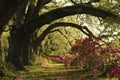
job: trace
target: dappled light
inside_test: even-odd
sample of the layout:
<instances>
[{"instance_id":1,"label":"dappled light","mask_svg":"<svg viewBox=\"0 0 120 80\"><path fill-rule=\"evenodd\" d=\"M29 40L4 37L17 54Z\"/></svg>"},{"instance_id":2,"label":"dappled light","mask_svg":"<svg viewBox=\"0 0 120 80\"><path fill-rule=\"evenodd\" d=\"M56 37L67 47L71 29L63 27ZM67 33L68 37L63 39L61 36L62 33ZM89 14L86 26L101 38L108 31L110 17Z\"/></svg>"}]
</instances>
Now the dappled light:
<instances>
[{"instance_id":1,"label":"dappled light","mask_svg":"<svg viewBox=\"0 0 120 80\"><path fill-rule=\"evenodd\" d=\"M119 10L120 4L120 0L17 0L10 1L8 0L0 0L0 80L120 80L120 8Z\"/></svg>"}]
</instances>

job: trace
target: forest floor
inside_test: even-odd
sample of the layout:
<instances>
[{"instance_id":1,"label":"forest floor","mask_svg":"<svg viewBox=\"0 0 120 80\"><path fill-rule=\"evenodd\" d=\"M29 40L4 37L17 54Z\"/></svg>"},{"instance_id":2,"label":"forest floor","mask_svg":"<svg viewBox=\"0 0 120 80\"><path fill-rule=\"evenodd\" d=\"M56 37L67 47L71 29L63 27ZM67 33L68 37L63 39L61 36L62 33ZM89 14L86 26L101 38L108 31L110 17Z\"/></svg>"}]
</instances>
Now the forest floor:
<instances>
[{"instance_id":1,"label":"forest floor","mask_svg":"<svg viewBox=\"0 0 120 80\"><path fill-rule=\"evenodd\" d=\"M86 71L80 70L79 68L71 67L66 68L61 64L52 64L52 66L46 66L42 67L38 65L30 66L25 67L29 70L23 71L18 71L14 72L14 76L9 76L0 78L0 80L118 80L116 79L107 79L99 78L99 79L94 77L94 78L86 73L88 72ZM21 78L23 79L20 79Z\"/></svg>"},{"instance_id":2,"label":"forest floor","mask_svg":"<svg viewBox=\"0 0 120 80\"><path fill-rule=\"evenodd\" d=\"M86 80L88 79L86 79L88 75L85 75L85 71L81 71L80 69L74 68L68 67L70 68L66 68L62 65L58 64L53 64L52 67L41 67L35 66L37 67L33 66L35 67L31 67L31 71L27 77L26 78L26 79L31 80L81 80L82 79L83 80L83 79L84 77L85 79L84 80ZM38 67L38 71L37 69Z\"/></svg>"}]
</instances>

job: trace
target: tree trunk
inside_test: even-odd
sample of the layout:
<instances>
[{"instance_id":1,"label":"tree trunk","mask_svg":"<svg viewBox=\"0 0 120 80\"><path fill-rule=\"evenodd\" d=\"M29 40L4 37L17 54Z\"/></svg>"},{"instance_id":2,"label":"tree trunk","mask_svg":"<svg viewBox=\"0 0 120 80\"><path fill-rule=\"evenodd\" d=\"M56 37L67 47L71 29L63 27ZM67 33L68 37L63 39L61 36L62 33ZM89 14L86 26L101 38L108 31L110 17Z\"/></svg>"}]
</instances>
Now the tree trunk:
<instances>
[{"instance_id":1,"label":"tree trunk","mask_svg":"<svg viewBox=\"0 0 120 80\"><path fill-rule=\"evenodd\" d=\"M16 30L16 34L15 32L14 37L12 33L11 36L9 39L9 45L10 43L9 49L7 61L9 61L19 70L23 70L24 68L25 70L24 65L31 65L32 63L32 58L33 60L32 56L33 57L31 46L31 38L29 36L25 38L23 38L22 34L20 37L21 31L18 33ZM20 35L17 35L18 34Z\"/></svg>"},{"instance_id":2,"label":"tree trunk","mask_svg":"<svg viewBox=\"0 0 120 80\"><path fill-rule=\"evenodd\" d=\"M31 65L32 64L31 59L31 54L32 54L30 42L30 38L26 37L28 38L24 39L24 43L22 44L24 44L23 48L22 57L22 61L24 65Z\"/></svg>"},{"instance_id":3,"label":"tree trunk","mask_svg":"<svg viewBox=\"0 0 120 80\"><path fill-rule=\"evenodd\" d=\"M3 56L1 48L2 48L1 41L1 33L0 36L0 76L4 76L4 65Z\"/></svg>"},{"instance_id":4,"label":"tree trunk","mask_svg":"<svg viewBox=\"0 0 120 80\"><path fill-rule=\"evenodd\" d=\"M11 62L16 68L16 69L21 70L25 69L22 62L22 55L23 45L23 41L22 37L20 38L19 39L15 33L14 37L12 34L11 37L9 39L9 46L10 44L9 48L8 53L7 61ZM15 37L15 35L16 35L16 36Z\"/></svg>"}]
</instances>

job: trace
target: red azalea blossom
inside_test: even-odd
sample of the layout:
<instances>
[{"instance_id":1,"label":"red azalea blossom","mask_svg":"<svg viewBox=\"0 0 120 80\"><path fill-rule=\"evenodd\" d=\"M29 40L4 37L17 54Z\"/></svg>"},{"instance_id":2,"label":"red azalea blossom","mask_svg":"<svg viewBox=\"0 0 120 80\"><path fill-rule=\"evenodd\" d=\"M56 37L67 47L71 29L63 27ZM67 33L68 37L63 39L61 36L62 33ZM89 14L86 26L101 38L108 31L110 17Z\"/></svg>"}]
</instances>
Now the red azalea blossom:
<instances>
[{"instance_id":1,"label":"red azalea blossom","mask_svg":"<svg viewBox=\"0 0 120 80\"><path fill-rule=\"evenodd\" d=\"M50 59L54 62L61 62L62 64L63 60L59 57L50 56Z\"/></svg>"},{"instance_id":2,"label":"red azalea blossom","mask_svg":"<svg viewBox=\"0 0 120 80\"><path fill-rule=\"evenodd\" d=\"M118 78L120 79L120 65L116 63L117 64L113 64L112 63L113 69L110 70L106 75L106 77L111 78L111 77Z\"/></svg>"},{"instance_id":3,"label":"red azalea blossom","mask_svg":"<svg viewBox=\"0 0 120 80\"><path fill-rule=\"evenodd\" d=\"M86 38L81 42L84 44L89 43L91 40L91 38Z\"/></svg>"},{"instance_id":4,"label":"red azalea blossom","mask_svg":"<svg viewBox=\"0 0 120 80\"><path fill-rule=\"evenodd\" d=\"M17 78L14 80L26 80L22 78L21 78Z\"/></svg>"},{"instance_id":5,"label":"red azalea blossom","mask_svg":"<svg viewBox=\"0 0 120 80\"><path fill-rule=\"evenodd\" d=\"M73 65L78 66L79 66L84 69L86 69L92 73L93 73L94 76L99 75L100 72L100 74L106 70L106 66L112 64L112 69L110 66L111 69L107 72L106 76L110 78L112 77L116 77L119 78L120 76L120 65L118 64L113 64L111 63L114 63L119 60L120 60L120 55L117 53L120 53L120 48L115 43L110 43L102 45L99 44L99 40L97 37L97 40L91 37L83 39L76 39L75 45L71 46L71 52L69 53L75 53L73 54L61 54L57 55L64 61L61 62L63 62L65 67L67 67L73 63ZM60 61L59 59L55 58L51 59L55 61ZM109 70L109 67L108 68Z\"/></svg>"}]
</instances>

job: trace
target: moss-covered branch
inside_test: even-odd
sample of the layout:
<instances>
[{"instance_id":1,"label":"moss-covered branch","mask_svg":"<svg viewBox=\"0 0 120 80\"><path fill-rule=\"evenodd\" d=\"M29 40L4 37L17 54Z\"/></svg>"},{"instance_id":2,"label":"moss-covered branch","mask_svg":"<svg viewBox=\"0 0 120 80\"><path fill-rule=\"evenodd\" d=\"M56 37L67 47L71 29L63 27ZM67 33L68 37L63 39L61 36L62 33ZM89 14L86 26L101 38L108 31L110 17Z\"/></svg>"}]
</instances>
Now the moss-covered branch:
<instances>
[{"instance_id":1,"label":"moss-covered branch","mask_svg":"<svg viewBox=\"0 0 120 80\"><path fill-rule=\"evenodd\" d=\"M21 4L24 3L22 2L26 0L0 0L0 30L1 34L4 28L3 26L6 25L9 20L10 20L11 16L13 16L13 15Z\"/></svg>"},{"instance_id":2,"label":"moss-covered branch","mask_svg":"<svg viewBox=\"0 0 120 80\"><path fill-rule=\"evenodd\" d=\"M58 32L66 39L67 39L67 40L70 46L71 45L72 45L67 36L59 29L55 29L56 30L49 31L51 32L49 33Z\"/></svg>"},{"instance_id":3,"label":"moss-covered branch","mask_svg":"<svg viewBox=\"0 0 120 80\"><path fill-rule=\"evenodd\" d=\"M23 25L23 29L25 27L23 35L27 35L33 33L36 29L41 27L42 26L46 24L48 24L53 21L67 16L78 14L88 14L98 17L100 17L109 21L120 23L120 16L114 14L109 11L104 10L96 8L87 4L81 4L77 5L71 6L59 8L48 12L41 15L37 17L35 17L28 21ZM22 29L21 29L22 31L24 30Z\"/></svg>"},{"instance_id":4,"label":"moss-covered branch","mask_svg":"<svg viewBox=\"0 0 120 80\"><path fill-rule=\"evenodd\" d=\"M59 22L57 23L55 23L51 25L46 29L42 32L42 33L37 39L34 44L34 48L35 48L39 45L40 45L43 40L46 36L48 34L52 31L51 30L57 27L70 27L78 29L83 33L87 35L88 36L89 36L93 35L94 36L90 30L86 27L85 26L81 26L77 24L73 23ZM86 28L85 29L85 30L82 29ZM86 29L87 29L87 30L86 31Z\"/></svg>"}]
</instances>

